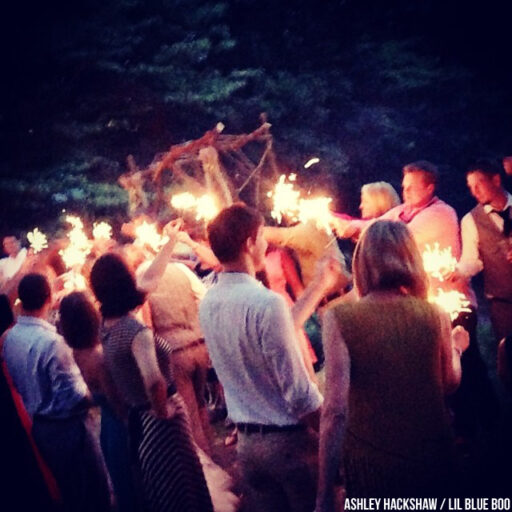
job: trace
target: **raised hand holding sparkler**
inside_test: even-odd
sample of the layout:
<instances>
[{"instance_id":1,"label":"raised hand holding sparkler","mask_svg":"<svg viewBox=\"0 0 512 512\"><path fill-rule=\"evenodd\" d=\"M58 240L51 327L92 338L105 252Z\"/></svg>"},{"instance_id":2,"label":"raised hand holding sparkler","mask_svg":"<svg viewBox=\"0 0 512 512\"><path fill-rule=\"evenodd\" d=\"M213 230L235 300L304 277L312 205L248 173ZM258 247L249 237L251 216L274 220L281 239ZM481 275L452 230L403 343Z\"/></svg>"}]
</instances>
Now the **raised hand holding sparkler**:
<instances>
[{"instance_id":1,"label":"raised hand holding sparkler","mask_svg":"<svg viewBox=\"0 0 512 512\"><path fill-rule=\"evenodd\" d=\"M48 243L46 235L43 233L36 227L33 231L27 234L27 238L30 244L31 249L32 249L35 255L44 249L48 248Z\"/></svg>"}]
</instances>

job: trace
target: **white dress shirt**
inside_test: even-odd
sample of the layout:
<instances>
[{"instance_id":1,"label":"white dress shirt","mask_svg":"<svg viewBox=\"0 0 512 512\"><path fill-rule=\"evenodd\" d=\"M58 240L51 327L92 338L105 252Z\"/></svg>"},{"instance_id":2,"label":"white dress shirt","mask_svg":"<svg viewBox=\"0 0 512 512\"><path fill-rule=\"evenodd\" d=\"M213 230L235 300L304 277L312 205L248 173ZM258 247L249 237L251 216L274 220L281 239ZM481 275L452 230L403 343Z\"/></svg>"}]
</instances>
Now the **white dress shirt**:
<instances>
[{"instance_id":1,"label":"white dress shirt","mask_svg":"<svg viewBox=\"0 0 512 512\"><path fill-rule=\"evenodd\" d=\"M301 356L289 308L282 297L268 289L247 273L224 273L219 274L219 282L208 291L200 306L199 314L201 326L212 362L224 390L229 417L236 423L252 423L283 426L297 424L300 418L315 411L321 406L323 399L316 385L310 379Z\"/></svg>"}]
</instances>

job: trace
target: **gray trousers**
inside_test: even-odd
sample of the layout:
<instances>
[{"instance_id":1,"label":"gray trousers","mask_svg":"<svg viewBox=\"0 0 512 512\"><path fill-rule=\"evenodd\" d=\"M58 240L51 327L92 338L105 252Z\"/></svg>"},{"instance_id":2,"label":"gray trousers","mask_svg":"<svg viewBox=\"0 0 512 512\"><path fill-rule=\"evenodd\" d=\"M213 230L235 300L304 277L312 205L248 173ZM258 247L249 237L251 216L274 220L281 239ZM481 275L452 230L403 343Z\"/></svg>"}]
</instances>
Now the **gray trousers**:
<instances>
[{"instance_id":1,"label":"gray trousers","mask_svg":"<svg viewBox=\"0 0 512 512\"><path fill-rule=\"evenodd\" d=\"M259 433L245 434L239 431L238 438L237 451L242 473L244 498L243 512L261 511L298 512L310 512L315 508L316 489L318 473L318 435L311 431L305 430L296 432Z\"/></svg>"},{"instance_id":2,"label":"gray trousers","mask_svg":"<svg viewBox=\"0 0 512 512\"><path fill-rule=\"evenodd\" d=\"M106 511L111 509L110 493L106 469L99 446L99 442L95 439L92 429L92 420L90 413L80 415L65 419L54 419L42 417L34 417L33 421L32 434L44 460L48 465L54 476L60 491L64 510L75 511Z\"/></svg>"}]
</instances>

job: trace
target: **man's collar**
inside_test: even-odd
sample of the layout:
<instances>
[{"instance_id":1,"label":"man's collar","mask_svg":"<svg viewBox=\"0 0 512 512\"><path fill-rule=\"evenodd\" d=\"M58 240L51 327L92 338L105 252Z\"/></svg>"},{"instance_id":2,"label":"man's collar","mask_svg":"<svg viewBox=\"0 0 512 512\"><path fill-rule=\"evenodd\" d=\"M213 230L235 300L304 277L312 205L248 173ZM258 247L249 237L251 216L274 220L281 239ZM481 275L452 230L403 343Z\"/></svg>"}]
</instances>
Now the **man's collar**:
<instances>
[{"instance_id":1,"label":"man's collar","mask_svg":"<svg viewBox=\"0 0 512 512\"><path fill-rule=\"evenodd\" d=\"M506 202L504 207L502 211L506 209L507 207L512 206L512 194L505 190L506 198ZM489 204L485 204L487 205L483 205L484 210L486 213L490 213L496 210Z\"/></svg>"},{"instance_id":2,"label":"man's collar","mask_svg":"<svg viewBox=\"0 0 512 512\"><path fill-rule=\"evenodd\" d=\"M412 206L405 205L399 215L400 220L408 224L417 214L436 203L440 201L437 196L433 196L428 202L423 205L414 207Z\"/></svg>"},{"instance_id":3,"label":"man's collar","mask_svg":"<svg viewBox=\"0 0 512 512\"><path fill-rule=\"evenodd\" d=\"M44 319L32 316L22 315L17 318L17 323L23 325L29 325L40 326L52 331L52 332L56 332L56 327Z\"/></svg>"},{"instance_id":4,"label":"man's collar","mask_svg":"<svg viewBox=\"0 0 512 512\"><path fill-rule=\"evenodd\" d=\"M261 283L257 279L246 272L223 271L218 275L219 282L230 283L245 283L243 282Z\"/></svg>"}]
</instances>

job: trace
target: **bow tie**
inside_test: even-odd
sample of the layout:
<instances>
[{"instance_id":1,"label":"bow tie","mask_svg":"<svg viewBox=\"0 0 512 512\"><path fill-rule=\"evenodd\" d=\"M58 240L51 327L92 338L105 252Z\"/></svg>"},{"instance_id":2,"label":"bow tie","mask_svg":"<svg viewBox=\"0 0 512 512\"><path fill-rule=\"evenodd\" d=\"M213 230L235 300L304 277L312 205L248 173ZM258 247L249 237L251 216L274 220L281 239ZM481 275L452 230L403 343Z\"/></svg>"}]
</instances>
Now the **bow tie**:
<instances>
[{"instance_id":1,"label":"bow tie","mask_svg":"<svg viewBox=\"0 0 512 512\"><path fill-rule=\"evenodd\" d=\"M510 211L511 207L509 206L504 210L501 211L495 210L492 211L497 214L502 218L504 222L503 229L503 234L507 237L511 234L512 228L512 220L510 217Z\"/></svg>"}]
</instances>

